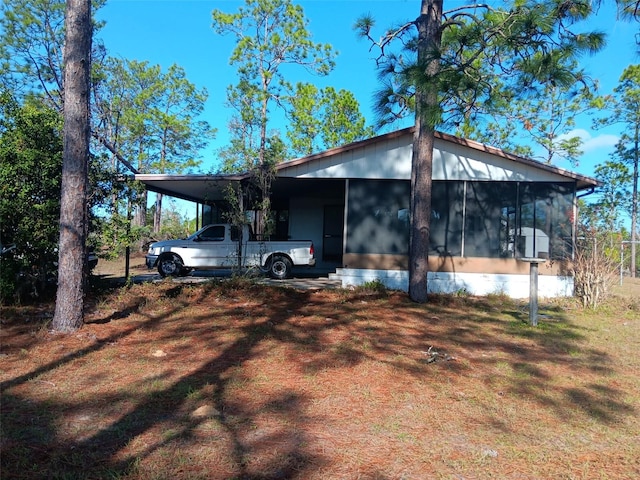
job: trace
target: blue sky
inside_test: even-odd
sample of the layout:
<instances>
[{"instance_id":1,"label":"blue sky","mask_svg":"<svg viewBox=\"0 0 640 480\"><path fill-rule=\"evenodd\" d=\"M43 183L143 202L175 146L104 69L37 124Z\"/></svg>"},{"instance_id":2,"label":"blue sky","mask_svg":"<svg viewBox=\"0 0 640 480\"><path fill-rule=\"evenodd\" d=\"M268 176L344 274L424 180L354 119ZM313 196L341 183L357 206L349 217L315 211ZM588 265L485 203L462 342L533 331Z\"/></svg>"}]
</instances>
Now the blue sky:
<instances>
[{"instance_id":1,"label":"blue sky","mask_svg":"<svg viewBox=\"0 0 640 480\"><path fill-rule=\"evenodd\" d=\"M99 34L111 56L159 64L164 70L174 63L184 67L189 80L200 88L207 88L209 95L204 118L219 130L217 137L202 154L202 172L212 171L216 166L215 151L227 143L226 125L232 112L224 107L226 87L235 82L235 69L229 66L228 60L234 45L234 38L216 35L211 27L211 11L216 9L234 13L244 2L233 0L110 0L98 13L98 18L107 22ZM354 93L368 122L373 123L372 96L377 87L375 66L366 41L357 38L352 28L356 19L363 14L372 13L380 29L415 18L421 3L417 0L303 0L298 2L304 9L314 41L331 44L339 53L335 70L328 77L314 77L301 73L299 80L313 82L321 87L330 85L337 89L347 89ZM605 0L597 16L584 28L604 31L607 35L607 48L594 56L581 58L581 64L593 78L598 80L601 93L610 93L617 84L621 74L628 65L639 62L635 40L638 24L617 21L613 0ZM610 127L605 130L592 131L590 117L581 118L576 128L585 141L579 166L557 165L587 175L592 175L594 165L608 159L621 127ZM444 7L450 9L470 2L458 0L445 0ZM410 126L411 119L397 127Z\"/></svg>"}]
</instances>

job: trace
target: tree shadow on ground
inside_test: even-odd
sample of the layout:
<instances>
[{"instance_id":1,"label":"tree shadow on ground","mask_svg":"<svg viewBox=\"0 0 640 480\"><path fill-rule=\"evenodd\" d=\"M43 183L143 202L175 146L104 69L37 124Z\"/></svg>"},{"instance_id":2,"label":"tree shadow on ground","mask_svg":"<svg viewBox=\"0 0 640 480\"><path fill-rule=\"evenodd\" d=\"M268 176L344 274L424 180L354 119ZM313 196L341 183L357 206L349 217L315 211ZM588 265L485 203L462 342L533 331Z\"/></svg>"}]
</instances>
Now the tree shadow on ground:
<instances>
[{"instance_id":1,"label":"tree shadow on ground","mask_svg":"<svg viewBox=\"0 0 640 480\"><path fill-rule=\"evenodd\" d=\"M193 372L158 392L137 395L135 408L110 425L79 441L59 442L56 426L59 420L56 415L63 415L94 403L98 406L123 401L118 395L85 401L83 405L39 403L7 392L36 378L101 351L107 346L143 329L154 329L185 307L183 302L178 301L162 315L152 317L88 347L68 354L57 360L0 384L3 395L3 440L2 468L4 472L15 472L18 478L31 478L35 475L44 475L50 478L85 478L127 474L135 471L135 464L154 451L173 442L190 442L197 427L213 417L220 426L228 443L227 454L233 477L248 480L290 478L310 464L321 465L323 460L304 452L305 437L303 429L295 426L308 421L303 414L304 395L293 392L267 401L263 408L277 411L284 419L281 428L257 440L242 440L237 432L252 421L252 411L225 399L225 390L232 377L225 374L253 357L253 351L268 332L260 324L274 326L286 321L286 316L276 314L257 325L249 322L241 335ZM147 446L144 453L114 461L114 454L126 447L133 439L152 429L159 423L168 421L174 424L173 432L161 441ZM201 416L179 412L190 392L213 386L208 399L214 413ZM141 308L149 299L133 298L120 310L102 318L95 319L90 323L103 324L125 318L133 312L144 315ZM246 471L247 459L272 444L278 444L279 452L269 463L262 465L260 473ZM183 286L165 289L164 298L178 299ZM209 478L207 471L186 478ZM293 313L297 305L279 305ZM91 473L87 472L87 465L99 466ZM24 419L29 418L30 428L24 429ZM210 290L203 287L202 296L208 295ZM191 297L190 302L198 303L200 299ZM82 451L82 460L74 461ZM180 332L170 331L169 337Z\"/></svg>"},{"instance_id":2,"label":"tree shadow on ground","mask_svg":"<svg viewBox=\"0 0 640 480\"><path fill-rule=\"evenodd\" d=\"M2 382L3 416L2 469L23 478L74 478L137 477L139 464L159 451L175 446L198 448L204 432L219 448L216 474L184 458L167 460L163 474L181 478L300 479L334 461L314 448L308 427L328 420L310 413L311 393L284 387L246 403L242 391L251 388L256 378L245 378L251 366L274 351L288 356L271 360L293 366L302 357L301 375L311 375L370 362L387 365L419 381L438 381L443 375L464 376L471 368L460 356L483 366L487 387L526 397L563 419L572 418L571 408L578 408L597 422L610 423L637 413L614 386L597 383L577 384L549 393L552 373L540 365L555 364L579 375L586 371L606 377L615 369L607 352L586 349L578 356L585 333L581 327L567 322L560 310L553 312L554 322L535 329L514 318L512 302L438 296L428 305L416 305L399 294L344 292L330 295L244 284L212 282L195 287L168 283L116 295L117 311L106 311L92 317L93 331L103 328L105 335L52 361ZM159 367L147 359L150 374L122 372L132 376L126 388L117 388L99 397L40 399L31 397L28 384L65 368L71 373L88 362L99 363L125 342L141 351L162 351L159 346L170 345L172 356ZM99 421L83 435L63 434L60 425L74 415L86 422ZM109 373L82 370L90 383L101 384L117 380ZM193 369L176 377L170 362L188 366L193 355ZM110 408L124 409L110 417L114 420L102 424L98 413ZM509 429L498 416L489 420L500 428ZM194 345L207 351L204 362L202 353L193 351ZM435 357L436 371L430 361L435 350L442 357ZM506 363L508 371L500 373L499 364Z\"/></svg>"}]
</instances>

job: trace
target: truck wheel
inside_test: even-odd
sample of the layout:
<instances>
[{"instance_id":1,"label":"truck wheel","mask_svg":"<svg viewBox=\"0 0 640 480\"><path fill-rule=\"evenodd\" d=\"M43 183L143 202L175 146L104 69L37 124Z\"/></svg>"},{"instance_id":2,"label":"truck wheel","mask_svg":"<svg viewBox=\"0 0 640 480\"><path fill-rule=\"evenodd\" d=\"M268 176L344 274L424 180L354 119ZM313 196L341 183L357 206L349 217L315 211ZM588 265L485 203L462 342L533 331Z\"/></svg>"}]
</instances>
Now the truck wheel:
<instances>
[{"instance_id":1,"label":"truck wheel","mask_svg":"<svg viewBox=\"0 0 640 480\"><path fill-rule=\"evenodd\" d=\"M177 255L166 255L168 256L161 257L158 262L158 270L159 274L163 277L172 276L179 276L184 269L182 261Z\"/></svg>"},{"instance_id":2,"label":"truck wheel","mask_svg":"<svg viewBox=\"0 0 640 480\"><path fill-rule=\"evenodd\" d=\"M276 256L271 258L269 272L270 278L281 280L286 278L291 275L292 265L291 261L287 258L283 256Z\"/></svg>"}]
</instances>

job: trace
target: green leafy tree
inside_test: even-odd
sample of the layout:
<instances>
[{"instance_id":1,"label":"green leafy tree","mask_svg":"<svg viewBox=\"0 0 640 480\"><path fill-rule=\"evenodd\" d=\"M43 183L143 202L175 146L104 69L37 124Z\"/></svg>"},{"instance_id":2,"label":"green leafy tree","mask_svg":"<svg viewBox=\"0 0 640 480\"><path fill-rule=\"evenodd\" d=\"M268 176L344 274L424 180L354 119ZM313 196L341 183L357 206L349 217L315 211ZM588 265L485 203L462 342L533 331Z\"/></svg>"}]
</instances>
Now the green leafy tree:
<instances>
[{"instance_id":1,"label":"green leafy tree","mask_svg":"<svg viewBox=\"0 0 640 480\"><path fill-rule=\"evenodd\" d=\"M640 20L640 0L616 0L620 13L625 19L630 20Z\"/></svg>"},{"instance_id":2,"label":"green leafy tree","mask_svg":"<svg viewBox=\"0 0 640 480\"><path fill-rule=\"evenodd\" d=\"M56 111L44 105L41 99L30 96L22 106L6 90L0 94L0 244L5 248L14 243L16 247L12 254L4 255L1 260L0 277L0 301L22 300L35 295L40 296L44 294L57 257L56 250L59 232L60 198L60 172L62 165L62 119Z\"/></svg>"},{"instance_id":3,"label":"green leafy tree","mask_svg":"<svg viewBox=\"0 0 640 480\"><path fill-rule=\"evenodd\" d=\"M139 182L133 181L116 175L111 171L101 170L102 178L94 182L92 192L101 194L103 199L99 203L102 207L97 211L101 214L93 215L91 219L90 237L91 245L98 249L102 258L111 259L124 255L131 246L143 244L147 239L153 237L149 221L143 225L137 225L132 222L134 202L131 200L143 198L144 186ZM109 209L107 214L102 213L105 209Z\"/></svg>"},{"instance_id":4,"label":"green leafy tree","mask_svg":"<svg viewBox=\"0 0 640 480\"><path fill-rule=\"evenodd\" d=\"M5 86L17 94L27 94L33 91L43 92L51 105L62 112L64 90L63 81L63 50L65 34L65 14L66 2L62 0L4 0L0 7L0 78ZM98 58L103 47L98 41L92 43L94 48L93 57ZM91 3L96 12L107 0L95 0ZM93 21L93 26L97 32L101 25Z\"/></svg>"},{"instance_id":5,"label":"green leafy tree","mask_svg":"<svg viewBox=\"0 0 640 480\"><path fill-rule=\"evenodd\" d=\"M533 92L532 86L542 84L570 85L579 79L573 67L573 60L578 53L595 51L603 44L603 35L595 33L574 33L570 27L574 23L587 18L592 12L590 3L583 1L550 0L546 1L520 0L499 9L488 5L456 6L447 12L443 8L443 0L422 0L418 18L402 25L386 30L380 38L373 38L374 18L363 16L356 24L356 30L379 49L380 54L377 60L383 82L377 97L377 110L382 122L390 122L409 113L415 115L411 184L411 199L409 273L409 295L415 302L425 302L427 298L428 252L430 226L433 148L436 128L451 124L460 124L478 108L483 108L502 93L493 82L497 75L504 83L519 86L511 90L523 96Z\"/></svg>"},{"instance_id":6,"label":"green leafy tree","mask_svg":"<svg viewBox=\"0 0 640 480\"><path fill-rule=\"evenodd\" d=\"M95 116L100 120L95 129L114 149L133 161L136 171L144 173L183 173L201 164L195 157L214 135L214 131L206 121L200 120L208 95L205 89L199 89L187 79L184 69L173 64L164 73L159 65L150 65L146 62L132 61L109 58L99 71L98 81L94 84ZM153 232L160 231L163 195L157 193L153 221ZM144 225L146 220L146 195L144 191L137 205L138 226ZM112 160L112 168L118 164Z\"/></svg>"},{"instance_id":7,"label":"green leafy tree","mask_svg":"<svg viewBox=\"0 0 640 480\"><path fill-rule=\"evenodd\" d=\"M627 21L633 21L640 22L640 0L616 0L618 8L618 13L621 18ZM638 53L640 53L640 30L636 36L636 44L638 48Z\"/></svg>"},{"instance_id":8,"label":"green leafy tree","mask_svg":"<svg viewBox=\"0 0 640 480\"><path fill-rule=\"evenodd\" d=\"M322 108L322 92L313 84L300 82L296 86L295 93L291 99L291 110L288 115L290 126L287 132L287 136L290 142L292 151L296 154L301 155L307 155L319 150L319 139L322 126L320 119Z\"/></svg>"},{"instance_id":9,"label":"green leafy tree","mask_svg":"<svg viewBox=\"0 0 640 480\"><path fill-rule=\"evenodd\" d=\"M64 18L66 4L65 0L6 0L0 6L0 78L5 85L16 94L42 93L52 106L62 114L64 96L62 55L65 35ZM131 172L138 172L118 149L103 135L92 126L91 135ZM92 39L92 67L95 71L94 82L100 78L100 68L106 55L105 47L99 39ZM105 4L107 0L92 0L92 11L95 12ZM103 24L92 19L93 33L97 33Z\"/></svg>"},{"instance_id":10,"label":"green leafy tree","mask_svg":"<svg viewBox=\"0 0 640 480\"><path fill-rule=\"evenodd\" d=\"M182 213L178 209L175 202L171 200L165 206L165 211L163 221L159 232L154 232L154 240L166 239L185 238L195 231L195 221L191 221ZM150 217L150 224L154 215L155 205L152 205L148 213Z\"/></svg>"},{"instance_id":11,"label":"green leafy tree","mask_svg":"<svg viewBox=\"0 0 640 480\"><path fill-rule=\"evenodd\" d=\"M608 115L595 121L595 126L600 127L618 124L623 126L623 132L612 156L612 161L604 166L608 170L617 174L615 185L608 185L604 188L615 190L608 197L613 202L628 198L628 203L622 201L619 205L626 205L631 219L631 276L636 277L636 253L638 208L639 200L638 184L640 155L640 65L631 65L625 69L620 78L618 86L614 90L613 94L598 98L595 102L596 106L606 110Z\"/></svg>"},{"instance_id":12,"label":"green leafy tree","mask_svg":"<svg viewBox=\"0 0 640 480\"><path fill-rule=\"evenodd\" d=\"M2 83L12 90L17 97L23 97L34 91L46 99L48 105L55 109L61 116L64 108L64 86L62 53L65 40L65 0L7 0L0 5L2 12L0 16L0 76ZM119 167L110 170L99 162L106 156L100 155L91 158L92 162L90 166L94 182L88 192L87 202L93 205L113 196L105 196L105 192L114 192L118 182ZM133 167L115 147L108 142L107 138L98 134L97 130L92 129L91 133L100 143L93 146L94 152L103 147L108 149L118 161L130 171L136 171ZM105 53L100 41L92 41L91 65L98 71ZM96 0L92 2L95 10L104 4L104 0ZM93 32L97 31L101 25L93 21ZM93 119L100 118L94 114Z\"/></svg>"},{"instance_id":13,"label":"green leafy tree","mask_svg":"<svg viewBox=\"0 0 640 480\"><path fill-rule=\"evenodd\" d=\"M624 215L630 215L632 203L631 178L631 171L628 165L619 161L615 152L610 160L596 166L594 173L596 178L600 179L601 185L596 190L596 201L589 203L587 208L594 214L592 221L593 226L600 230L611 232L619 232L624 228Z\"/></svg>"},{"instance_id":14,"label":"green leafy tree","mask_svg":"<svg viewBox=\"0 0 640 480\"><path fill-rule=\"evenodd\" d=\"M227 102L235 111L230 127L232 139L229 147L222 154L226 169L230 167L245 171L256 170L268 178L267 154L269 140L278 136L269 130L272 107L281 107L286 100L292 97L293 88L284 76L283 70L294 66L303 68L312 74L325 75L332 71L334 53L331 45L314 42L308 29L308 22L301 7L288 0L246 0L236 13L227 13L217 9L212 12L214 32L223 35L233 35L237 41L230 58L230 64L237 67L238 82L227 89ZM260 209L264 218L268 216L269 200L268 182L258 181L268 188L261 193ZM258 225L258 233L264 231L261 219Z\"/></svg>"},{"instance_id":15,"label":"green leafy tree","mask_svg":"<svg viewBox=\"0 0 640 480\"><path fill-rule=\"evenodd\" d=\"M171 171L173 164L185 163L184 171L193 166L196 151L211 138L211 129L197 119L206 98L206 91L198 89L188 82L182 68L173 65L166 73L143 62L115 61L106 57L104 46L97 39L92 44L93 96L100 104L94 104L91 133L96 142L91 146L94 152L108 151L110 155L98 157L117 161L121 166L111 166L115 181L123 166L129 172L140 172L133 164L142 161L145 165L152 164L153 171ZM7 0L1 5L0 28L0 77L5 85L20 93L32 91L42 92L52 106L62 112L64 92L62 68L62 56L65 31L64 22L65 0ZM119 143L123 122L133 128L137 128L139 136L149 133L148 145L129 148L131 142ZM155 130L150 131L144 117L153 108ZM92 5L95 12L104 4L106 0L93 0ZM139 95L132 104L132 93L125 88L137 90ZM93 32L98 31L102 24L93 20ZM141 221L145 218L143 209L136 212ZM164 90L157 85L163 81L167 82ZM141 77L131 81L131 73ZM157 222L161 219L161 208L159 208ZM141 109L136 113L133 105ZM122 109L129 110L123 115ZM161 207L162 197L158 199Z\"/></svg>"},{"instance_id":16,"label":"green leafy tree","mask_svg":"<svg viewBox=\"0 0 640 480\"><path fill-rule=\"evenodd\" d=\"M337 91L332 87L320 89L311 84L305 83L297 83L295 93L290 102L291 106L288 116L290 123L286 134L291 143L291 148L296 154L307 155L317 151L339 146L369 137L374 134L374 128L365 126L366 120L360 111L359 104L352 93L344 89Z\"/></svg>"},{"instance_id":17,"label":"green leafy tree","mask_svg":"<svg viewBox=\"0 0 640 480\"><path fill-rule=\"evenodd\" d=\"M334 54L330 45L312 42L307 26L308 22L301 7L288 0L246 0L245 5L240 7L237 13L226 13L219 10L213 10L213 27L216 33L224 35L229 34L236 36L237 43L230 58L230 65L237 65L239 81L236 86L230 86L228 90L228 102L237 108L243 122L257 126L257 147L258 163L263 163L268 139L269 109L271 105L278 105L281 100L292 93L292 86L283 76L282 69L287 65L299 66L314 74L327 75L334 66Z\"/></svg>"},{"instance_id":18,"label":"green leafy tree","mask_svg":"<svg viewBox=\"0 0 640 480\"><path fill-rule=\"evenodd\" d=\"M93 132L99 143L93 147L98 151L102 151L102 146L107 145L105 155L111 159L108 163L112 173L116 176L130 170L136 173L151 173L149 153L153 148L151 120L159 91L159 78L162 72L159 65L151 66L146 62L107 58L103 63L95 68L92 87L94 100L93 109L94 128ZM133 232L143 234L146 223L147 191L128 182L126 185L114 185L108 211L112 218L101 225L109 232L104 241L119 250L119 241L112 243L111 239L139 240ZM128 159L129 166L122 164L121 157Z\"/></svg>"},{"instance_id":19,"label":"green leafy tree","mask_svg":"<svg viewBox=\"0 0 640 480\"><path fill-rule=\"evenodd\" d=\"M577 116L591 110L592 91L594 87L576 67L577 84L565 85L551 82L533 87L535 93L520 98L516 92L503 87L501 95L485 105L485 113L479 110L470 118L465 118L464 124L456 129L456 133L465 138L471 138L514 153L534 158L549 164L556 164L562 161L567 161L574 166L578 166L582 142L581 136L571 134L576 125L575 121Z\"/></svg>"},{"instance_id":20,"label":"green leafy tree","mask_svg":"<svg viewBox=\"0 0 640 480\"><path fill-rule=\"evenodd\" d=\"M51 107L49 101L39 96L26 96L21 102L12 97L10 92L4 91L0 96L0 202L0 243L4 246L15 244L16 248L13 253L2 257L0 296L2 301L23 300L48 293L55 284L57 253L59 234L62 157L62 134L63 124L61 115ZM106 179L100 160L90 157L89 176L95 186L87 199L89 210L95 205L103 204L104 198L112 192L111 178ZM95 234L88 243L93 247L99 247ZM95 222L97 218L89 213L89 222Z\"/></svg>"},{"instance_id":21,"label":"green leafy tree","mask_svg":"<svg viewBox=\"0 0 640 480\"><path fill-rule=\"evenodd\" d=\"M342 89L337 91L332 87L328 87L322 90L323 97L322 104L324 109L321 118L323 122L321 133L321 137L324 148L330 148L353 142L359 140L372 136L376 132L372 126L366 127L366 120L359 110L359 105L352 92Z\"/></svg>"},{"instance_id":22,"label":"green leafy tree","mask_svg":"<svg viewBox=\"0 0 640 480\"><path fill-rule=\"evenodd\" d=\"M0 42L0 55L1 63L0 72L3 83L15 92L27 93L36 89L44 92L53 106L61 109L63 90L62 65L63 57L64 21L65 1L52 2L47 0L6 0L0 7L0 30L2 34Z\"/></svg>"},{"instance_id":23,"label":"green leafy tree","mask_svg":"<svg viewBox=\"0 0 640 480\"><path fill-rule=\"evenodd\" d=\"M165 85L159 96L160 107L155 113L156 127L152 138L159 149L153 156L152 170L158 173L182 173L200 165L201 161L197 157L200 151L214 136L215 132L206 121L197 119L203 113L208 94L205 89L197 89L195 85L188 81L184 69L173 64L161 78ZM156 194L153 228L153 232L159 232L161 222L162 204L162 194Z\"/></svg>"}]
</instances>

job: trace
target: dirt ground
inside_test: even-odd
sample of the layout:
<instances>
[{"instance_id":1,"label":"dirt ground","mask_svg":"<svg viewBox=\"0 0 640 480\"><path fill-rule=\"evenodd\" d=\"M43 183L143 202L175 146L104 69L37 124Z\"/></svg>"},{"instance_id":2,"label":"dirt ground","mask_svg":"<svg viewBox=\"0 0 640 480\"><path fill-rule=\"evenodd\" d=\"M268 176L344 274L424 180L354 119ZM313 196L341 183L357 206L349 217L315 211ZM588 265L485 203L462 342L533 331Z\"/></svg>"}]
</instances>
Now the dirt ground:
<instances>
[{"instance_id":1,"label":"dirt ground","mask_svg":"<svg viewBox=\"0 0 640 480\"><path fill-rule=\"evenodd\" d=\"M107 278L116 278L125 276L125 259L122 257L112 260L99 259L98 263L93 272L94 275ZM130 275L135 275L151 273L157 273L156 271L147 269L145 262L145 257L143 253L136 253L131 255L129 261Z\"/></svg>"},{"instance_id":2,"label":"dirt ground","mask_svg":"<svg viewBox=\"0 0 640 480\"><path fill-rule=\"evenodd\" d=\"M194 285L166 281L97 289L87 297L86 325L75 334L57 335L49 332L53 304L2 308L0 336L1 438L0 477L16 479L309 479L640 479L640 282L628 283L629 291L598 311L583 311L572 301L542 303L539 327L528 326L526 307L505 297L431 296L429 304L416 305L402 293L361 289L307 291L253 284L243 279L213 280ZM103 261L96 272L101 276L114 275ZM131 269L146 272L138 257Z\"/></svg>"}]
</instances>

